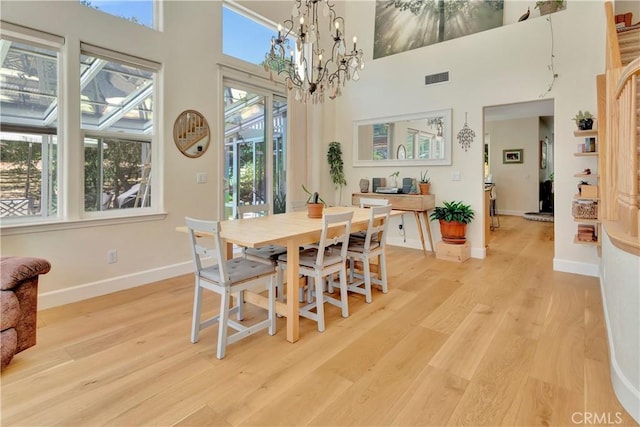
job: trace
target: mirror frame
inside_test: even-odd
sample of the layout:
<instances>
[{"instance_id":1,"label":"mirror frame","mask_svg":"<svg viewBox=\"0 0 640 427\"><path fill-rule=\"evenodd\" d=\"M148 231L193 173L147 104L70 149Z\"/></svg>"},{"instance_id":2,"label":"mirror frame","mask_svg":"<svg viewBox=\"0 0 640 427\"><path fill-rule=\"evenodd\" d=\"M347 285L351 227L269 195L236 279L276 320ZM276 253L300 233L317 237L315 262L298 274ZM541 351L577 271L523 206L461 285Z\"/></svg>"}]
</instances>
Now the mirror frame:
<instances>
[{"instance_id":1,"label":"mirror frame","mask_svg":"<svg viewBox=\"0 0 640 427\"><path fill-rule=\"evenodd\" d=\"M205 117L199 112L195 110L186 110L179 114L174 123L173 132L174 142L181 153L190 158L196 158L202 156L207 150L210 144L211 135L209 126Z\"/></svg>"},{"instance_id":2,"label":"mirror frame","mask_svg":"<svg viewBox=\"0 0 640 427\"><path fill-rule=\"evenodd\" d=\"M371 119L357 120L353 122L353 167L362 167L407 166L427 166L452 165L452 109L445 109L404 115L382 117ZM434 118L437 117L444 117L444 130L443 134L444 142L444 159L410 159L362 160L358 159L359 143L358 132L359 126L386 123ZM392 151L395 153L399 146L405 144L405 140L393 145Z\"/></svg>"}]
</instances>

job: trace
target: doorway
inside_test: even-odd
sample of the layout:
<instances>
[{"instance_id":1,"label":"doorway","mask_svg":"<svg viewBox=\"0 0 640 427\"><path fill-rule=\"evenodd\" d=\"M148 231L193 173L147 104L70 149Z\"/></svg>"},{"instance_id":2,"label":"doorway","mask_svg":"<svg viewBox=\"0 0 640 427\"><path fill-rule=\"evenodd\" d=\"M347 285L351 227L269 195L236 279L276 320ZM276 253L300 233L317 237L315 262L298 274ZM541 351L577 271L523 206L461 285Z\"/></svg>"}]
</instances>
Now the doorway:
<instances>
[{"instance_id":1,"label":"doorway","mask_svg":"<svg viewBox=\"0 0 640 427\"><path fill-rule=\"evenodd\" d=\"M493 214L489 219L492 226L485 228L485 242L490 242L492 233L499 232L499 227L493 226L499 223L497 217L504 215L521 216L527 219L552 222L553 218L554 122L554 103L553 99L535 101L484 107L484 164L486 188L491 188L492 198L486 197L487 206L485 211Z\"/></svg>"}]
</instances>

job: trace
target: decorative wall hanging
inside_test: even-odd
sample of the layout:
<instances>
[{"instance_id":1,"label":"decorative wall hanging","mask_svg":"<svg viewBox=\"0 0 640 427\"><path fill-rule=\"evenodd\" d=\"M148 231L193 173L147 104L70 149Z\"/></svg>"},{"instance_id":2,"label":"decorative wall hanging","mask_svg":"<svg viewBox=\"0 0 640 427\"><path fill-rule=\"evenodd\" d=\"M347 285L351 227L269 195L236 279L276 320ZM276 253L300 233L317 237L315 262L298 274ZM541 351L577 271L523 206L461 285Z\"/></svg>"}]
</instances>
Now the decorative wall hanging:
<instances>
[{"instance_id":1,"label":"decorative wall hanging","mask_svg":"<svg viewBox=\"0 0 640 427\"><path fill-rule=\"evenodd\" d=\"M179 150L186 156L191 158L200 157L208 148L210 140L210 132L208 124L206 120L202 114L194 110L186 110L180 114L174 123L173 133L174 141Z\"/></svg>"},{"instance_id":2,"label":"decorative wall hanging","mask_svg":"<svg viewBox=\"0 0 640 427\"><path fill-rule=\"evenodd\" d=\"M376 0L373 59L395 54L498 27L503 26L503 16L504 0L433 0L429 1L419 0Z\"/></svg>"},{"instance_id":3,"label":"decorative wall hanging","mask_svg":"<svg viewBox=\"0 0 640 427\"><path fill-rule=\"evenodd\" d=\"M468 126L467 119L467 113L465 113L465 123L463 127L457 135L457 139L466 152L470 147L472 142L475 137L475 132Z\"/></svg>"}]
</instances>

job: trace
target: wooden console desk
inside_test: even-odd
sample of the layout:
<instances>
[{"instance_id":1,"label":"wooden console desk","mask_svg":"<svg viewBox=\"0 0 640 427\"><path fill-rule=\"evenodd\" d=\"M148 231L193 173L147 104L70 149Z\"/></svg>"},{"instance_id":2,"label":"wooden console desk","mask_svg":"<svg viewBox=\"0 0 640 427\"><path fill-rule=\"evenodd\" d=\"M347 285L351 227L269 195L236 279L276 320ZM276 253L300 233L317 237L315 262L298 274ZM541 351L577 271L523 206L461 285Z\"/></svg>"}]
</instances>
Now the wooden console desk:
<instances>
[{"instance_id":1,"label":"wooden console desk","mask_svg":"<svg viewBox=\"0 0 640 427\"><path fill-rule=\"evenodd\" d=\"M360 198L370 198L387 199L392 206L394 210L413 211L416 221L424 253L427 252L425 244L422 222L420 218L420 212L423 215L430 246L430 251L435 251L430 228L429 215L429 211L435 208L435 195L405 194L370 193L352 193L352 205L360 206Z\"/></svg>"}]
</instances>

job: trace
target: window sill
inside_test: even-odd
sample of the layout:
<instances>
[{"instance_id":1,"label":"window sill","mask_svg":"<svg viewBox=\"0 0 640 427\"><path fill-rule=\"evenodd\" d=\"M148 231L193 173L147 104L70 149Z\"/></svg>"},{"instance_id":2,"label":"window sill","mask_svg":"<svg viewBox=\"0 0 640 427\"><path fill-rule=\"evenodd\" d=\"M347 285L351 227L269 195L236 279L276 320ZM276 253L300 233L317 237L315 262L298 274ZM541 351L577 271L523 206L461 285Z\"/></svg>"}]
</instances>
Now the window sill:
<instances>
[{"instance_id":1,"label":"window sill","mask_svg":"<svg viewBox=\"0 0 640 427\"><path fill-rule=\"evenodd\" d=\"M70 229L77 229L131 223L163 220L167 217L167 212L155 212L153 213L147 213L132 215L114 217L86 218L74 220L43 220L36 222L24 222L8 224L5 221L0 228L0 236L7 236L65 230Z\"/></svg>"}]
</instances>

